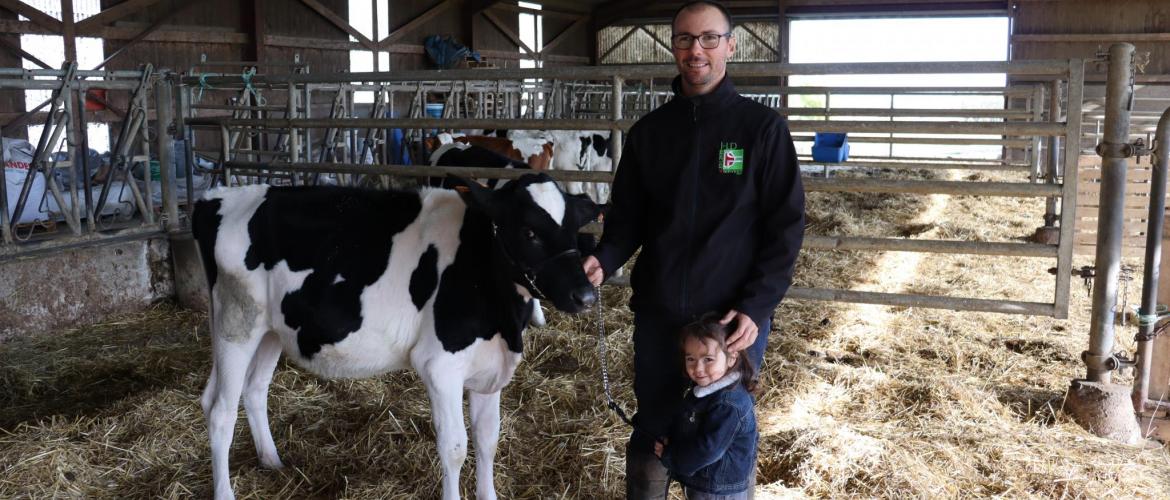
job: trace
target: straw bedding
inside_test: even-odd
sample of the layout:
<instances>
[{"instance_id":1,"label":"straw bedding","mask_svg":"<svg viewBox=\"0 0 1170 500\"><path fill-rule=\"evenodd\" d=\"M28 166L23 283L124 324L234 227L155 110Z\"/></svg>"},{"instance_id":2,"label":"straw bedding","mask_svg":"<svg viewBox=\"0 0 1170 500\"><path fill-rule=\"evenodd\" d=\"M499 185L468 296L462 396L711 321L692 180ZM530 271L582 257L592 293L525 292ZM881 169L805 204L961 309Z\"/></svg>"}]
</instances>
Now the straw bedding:
<instances>
[{"instance_id":1,"label":"straw bedding","mask_svg":"<svg viewBox=\"0 0 1170 500\"><path fill-rule=\"evenodd\" d=\"M1160 497L1170 488L1168 457L1164 448L1134 449L1090 436L1059 412L1067 382L1083 372L1078 357L1087 344L1089 300L1075 281L1069 320L815 302L787 302L779 308L763 371L767 390L757 404L761 431L758 498L843 497L918 498L978 497L1043 498ZM210 496L209 450L198 399L210 365L206 317L164 304L119 320L0 344L0 498L188 498ZM233 484L240 498L436 498L439 468L425 392L415 375L403 372L359 381L324 381L281 363L269 394L272 429L287 470L260 470L242 412L231 454ZM622 496L624 439L628 430L604 408L594 316L550 314L548 327L528 330L524 362L503 395L501 440L496 462L496 483L502 498L614 498ZM799 260L797 285L1047 302L1052 296L1051 260L914 254L808 251ZM809 234L1017 241L1039 225L1044 201L994 198L812 193L809 197ZM629 290L606 286L603 297L610 370L618 400L632 407ZM463 472L464 495L473 495L473 449ZM924 179L934 175L913 171L883 173L890 177ZM1119 343L1130 347L1133 330L1118 327ZM970 180L989 180L988 174L970 174ZM1134 304L1140 286L1128 287Z\"/></svg>"}]
</instances>

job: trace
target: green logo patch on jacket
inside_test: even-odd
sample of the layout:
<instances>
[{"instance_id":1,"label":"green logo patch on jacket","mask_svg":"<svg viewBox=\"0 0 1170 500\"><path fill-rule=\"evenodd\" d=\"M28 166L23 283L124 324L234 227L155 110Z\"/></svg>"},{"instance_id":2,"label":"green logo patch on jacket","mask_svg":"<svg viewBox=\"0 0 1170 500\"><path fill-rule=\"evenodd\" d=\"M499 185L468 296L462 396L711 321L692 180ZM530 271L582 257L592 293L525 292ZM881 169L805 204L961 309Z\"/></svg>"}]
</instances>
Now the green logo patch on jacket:
<instances>
[{"instance_id":1,"label":"green logo patch on jacket","mask_svg":"<svg viewBox=\"0 0 1170 500\"><path fill-rule=\"evenodd\" d=\"M744 149L738 147L736 143L721 143L718 159L718 167L720 172L726 174L742 175L744 167Z\"/></svg>"}]
</instances>

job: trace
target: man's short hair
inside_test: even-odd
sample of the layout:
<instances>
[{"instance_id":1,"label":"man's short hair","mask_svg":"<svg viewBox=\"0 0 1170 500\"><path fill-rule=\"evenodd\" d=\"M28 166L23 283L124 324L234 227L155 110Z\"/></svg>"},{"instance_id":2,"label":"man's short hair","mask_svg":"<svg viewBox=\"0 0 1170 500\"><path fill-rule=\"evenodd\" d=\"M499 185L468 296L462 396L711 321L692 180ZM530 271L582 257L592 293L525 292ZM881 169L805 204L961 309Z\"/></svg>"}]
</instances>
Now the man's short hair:
<instances>
[{"instance_id":1,"label":"man's short hair","mask_svg":"<svg viewBox=\"0 0 1170 500\"><path fill-rule=\"evenodd\" d=\"M717 9L723 16L727 25L727 33L733 32L733 25L730 13L725 6L718 2L710 0L692 0L685 3L676 10L672 18L671 25L672 34L673 33L675 25L679 16L685 11L697 9L701 7L709 7Z\"/></svg>"}]
</instances>

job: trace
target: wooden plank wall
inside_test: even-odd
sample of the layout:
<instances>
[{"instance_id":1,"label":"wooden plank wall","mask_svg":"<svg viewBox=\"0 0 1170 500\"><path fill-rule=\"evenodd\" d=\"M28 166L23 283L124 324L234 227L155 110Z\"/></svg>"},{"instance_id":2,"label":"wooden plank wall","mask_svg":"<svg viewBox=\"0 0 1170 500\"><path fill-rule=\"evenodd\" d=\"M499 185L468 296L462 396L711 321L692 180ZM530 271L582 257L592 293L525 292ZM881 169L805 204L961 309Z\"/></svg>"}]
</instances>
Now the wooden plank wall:
<instances>
[{"instance_id":1,"label":"wooden plank wall","mask_svg":"<svg viewBox=\"0 0 1170 500\"><path fill-rule=\"evenodd\" d=\"M1093 59L1100 48L1106 48L1115 41L1128 41L1134 44L1138 53L1149 53L1150 63L1145 69L1145 76L1157 76L1156 80L1170 81L1170 1L1160 0L1014 0L1012 5L1013 19L1013 34L1011 46L1013 60L1085 58ZM1091 64L1086 67L1087 80L1103 79L1104 69ZM1077 39L1082 41L1066 41L1070 35L1091 35ZM1138 35L1128 37L1116 35Z\"/></svg>"},{"instance_id":2,"label":"wooden plank wall","mask_svg":"<svg viewBox=\"0 0 1170 500\"><path fill-rule=\"evenodd\" d=\"M1150 157L1146 156L1139 160L1129 159L1127 163L1126 191L1124 207L1123 256L1141 258L1144 254L1149 202L1150 183L1152 171ZM1081 255L1095 255L1095 249L1098 223L1101 170L1101 157L1094 155L1082 155L1078 162L1078 168L1075 235L1074 253Z\"/></svg>"},{"instance_id":3,"label":"wooden plank wall","mask_svg":"<svg viewBox=\"0 0 1170 500\"><path fill-rule=\"evenodd\" d=\"M0 110L19 113L26 110L24 90L0 90ZM22 67L22 59L8 50L0 50L0 67ZM27 129L23 127L17 127L7 135L11 137L27 139ZM20 38L17 34L3 34L2 37L11 44L19 46ZM0 9L0 19L16 20L18 16L13 13Z\"/></svg>"}]
</instances>

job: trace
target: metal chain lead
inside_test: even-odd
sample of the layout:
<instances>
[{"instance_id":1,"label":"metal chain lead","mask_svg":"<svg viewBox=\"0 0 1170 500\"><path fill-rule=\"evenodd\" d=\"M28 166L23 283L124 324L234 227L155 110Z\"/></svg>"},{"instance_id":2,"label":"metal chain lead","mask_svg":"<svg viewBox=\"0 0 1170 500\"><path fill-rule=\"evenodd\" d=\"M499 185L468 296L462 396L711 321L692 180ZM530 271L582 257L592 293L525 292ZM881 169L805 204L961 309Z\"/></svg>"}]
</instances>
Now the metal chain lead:
<instances>
[{"instance_id":1,"label":"metal chain lead","mask_svg":"<svg viewBox=\"0 0 1170 500\"><path fill-rule=\"evenodd\" d=\"M609 405L615 405L610 389L607 365L607 346L604 322L604 315L602 309L602 304L601 287L598 286L594 288L597 296L597 301L594 309L596 312L596 321L599 343L599 351L603 385L604 391Z\"/></svg>"},{"instance_id":2,"label":"metal chain lead","mask_svg":"<svg viewBox=\"0 0 1170 500\"><path fill-rule=\"evenodd\" d=\"M597 319L596 319L599 343L599 352L602 375L603 387L607 401L607 406L616 413L621 420L628 425L637 429L637 427L627 415L618 403L614 399L610 388L607 364L607 345L602 308L601 288L598 286L594 288L597 296L597 301L594 306L596 313Z\"/></svg>"}]
</instances>

